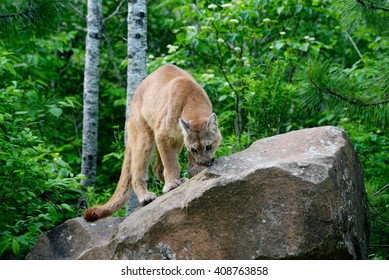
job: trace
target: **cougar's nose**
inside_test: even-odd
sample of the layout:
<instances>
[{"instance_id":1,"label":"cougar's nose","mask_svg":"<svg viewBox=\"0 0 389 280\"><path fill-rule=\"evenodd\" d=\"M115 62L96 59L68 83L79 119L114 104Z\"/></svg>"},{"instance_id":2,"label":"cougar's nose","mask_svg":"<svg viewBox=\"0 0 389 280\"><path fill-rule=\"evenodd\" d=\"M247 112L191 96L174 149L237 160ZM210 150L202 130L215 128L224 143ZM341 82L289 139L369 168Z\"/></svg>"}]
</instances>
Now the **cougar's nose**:
<instances>
[{"instance_id":1,"label":"cougar's nose","mask_svg":"<svg viewBox=\"0 0 389 280\"><path fill-rule=\"evenodd\" d=\"M209 159L211 160L200 162L198 162L199 165L207 167L212 165L214 161L214 159Z\"/></svg>"}]
</instances>

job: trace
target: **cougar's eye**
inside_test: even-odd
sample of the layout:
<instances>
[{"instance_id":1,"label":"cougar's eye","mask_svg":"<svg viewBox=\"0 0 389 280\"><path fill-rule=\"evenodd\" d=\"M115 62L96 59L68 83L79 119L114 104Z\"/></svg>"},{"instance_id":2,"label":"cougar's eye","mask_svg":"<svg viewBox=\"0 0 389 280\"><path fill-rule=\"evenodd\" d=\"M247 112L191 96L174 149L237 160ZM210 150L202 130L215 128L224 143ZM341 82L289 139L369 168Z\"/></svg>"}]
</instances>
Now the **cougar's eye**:
<instances>
[{"instance_id":1,"label":"cougar's eye","mask_svg":"<svg viewBox=\"0 0 389 280\"><path fill-rule=\"evenodd\" d=\"M211 150L212 148L212 144L206 146L206 150Z\"/></svg>"},{"instance_id":2,"label":"cougar's eye","mask_svg":"<svg viewBox=\"0 0 389 280\"><path fill-rule=\"evenodd\" d=\"M197 153L197 150L195 148L191 148L191 152L193 153Z\"/></svg>"}]
</instances>

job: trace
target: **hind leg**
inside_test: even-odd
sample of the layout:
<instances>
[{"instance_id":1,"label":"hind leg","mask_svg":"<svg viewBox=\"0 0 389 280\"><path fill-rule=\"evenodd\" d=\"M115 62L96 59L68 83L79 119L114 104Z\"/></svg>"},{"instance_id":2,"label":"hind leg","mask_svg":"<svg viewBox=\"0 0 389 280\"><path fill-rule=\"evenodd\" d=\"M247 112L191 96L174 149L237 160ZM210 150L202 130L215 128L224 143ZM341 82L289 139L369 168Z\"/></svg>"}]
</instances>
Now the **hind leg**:
<instances>
[{"instance_id":1,"label":"hind leg","mask_svg":"<svg viewBox=\"0 0 389 280\"><path fill-rule=\"evenodd\" d=\"M160 181L164 182L164 174L163 176L164 171L164 167L159 153L157 149L156 155L157 154L156 162L153 168L153 171L155 175Z\"/></svg>"},{"instance_id":2,"label":"hind leg","mask_svg":"<svg viewBox=\"0 0 389 280\"><path fill-rule=\"evenodd\" d=\"M154 136L152 131L143 119L138 120L136 125L132 122L130 123L129 128L129 136L131 133L131 143L127 143L131 146L131 151L132 161L131 167L132 183L133 189L138 198L140 204L143 205L147 204L154 200L156 196L153 192L149 192L147 188L148 168L151 160L151 156L155 146Z\"/></svg>"}]
</instances>

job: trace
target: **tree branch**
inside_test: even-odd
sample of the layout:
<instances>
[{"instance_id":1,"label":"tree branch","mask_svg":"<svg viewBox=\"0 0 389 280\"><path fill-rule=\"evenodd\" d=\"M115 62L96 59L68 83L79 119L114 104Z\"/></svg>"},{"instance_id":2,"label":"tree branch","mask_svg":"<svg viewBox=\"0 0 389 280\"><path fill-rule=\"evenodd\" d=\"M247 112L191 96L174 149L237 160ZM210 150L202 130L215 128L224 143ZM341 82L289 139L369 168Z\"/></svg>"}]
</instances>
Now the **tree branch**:
<instances>
[{"instance_id":1,"label":"tree branch","mask_svg":"<svg viewBox=\"0 0 389 280\"><path fill-rule=\"evenodd\" d=\"M80 17L85 21L86 19L86 17L82 11L81 11L75 6L71 3L69 2L68 4L79 16Z\"/></svg>"},{"instance_id":2,"label":"tree branch","mask_svg":"<svg viewBox=\"0 0 389 280\"><path fill-rule=\"evenodd\" d=\"M323 89L313 80L310 69L309 68L308 75L309 79L313 86L321 93L328 94L348 103L355 106L366 107L382 105L382 104L389 103L389 99L377 101L375 102L365 103L361 101L349 98L345 96L335 92L332 90L328 88Z\"/></svg>"},{"instance_id":3,"label":"tree branch","mask_svg":"<svg viewBox=\"0 0 389 280\"><path fill-rule=\"evenodd\" d=\"M219 56L218 55L219 65L220 69L226 81L231 89L235 94L236 95L238 95L237 91L235 89L232 85L228 78L223 66L224 62L224 56L222 53L220 45L218 41L219 35L219 33L216 27L213 25L214 29L215 27L216 35L216 43L217 49Z\"/></svg>"},{"instance_id":4,"label":"tree branch","mask_svg":"<svg viewBox=\"0 0 389 280\"><path fill-rule=\"evenodd\" d=\"M362 60L363 55L362 57L362 55L356 44L349 33L348 29L347 31L346 29L346 36L352 44L358 55Z\"/></svg>"},{"instance_id":5,"label":"tree branch","mask_svg":"<svg viewBox=\"0 0 389 280\"><path fill-rule=\"evenodd\" d=\"M58 2L59 4L59 1L47 1L34 6L32 6L30 1L28 7L24 10L18 13L2 14L0 14L0 19L6 19L19 18L27 16L31 16L32 13L42 8L43 7L45 7L52 3L55 3L56 6Z\"/></svg>"},{"instance_id":6,"label":"tree branch","mask_svg":"<svg viewBox=\"0 0 389 280\"><path fill-rule=\"evenodd\" d=\"M108 36L107 32L103 31L103 36L106 42L108 49L109 59L114 69L114 72L117 79L119 83L119 86L122 87L123 83L123 78L116 63L114 59L114 52L112 48L110 37Z\"/></svg>"},{"instance_id":7,"label":"tree branch","mask_svg":"<svg viewBox=\"0 0 389 280\"><path fill-rule=\"evenodd\" d=\"M48 0L44 0L34 1L30 0L26 5L16 8L19 9L15 12L12 12L0 14L0 31L3 31L6 37L10 31L17 33L21 27L23 29L27 27L30 29L33 28L40 32L44 30L39 27L43 27L47 26L53 28L56 17L62 13L64 6L62 1Z\"/></svg>"},{"instance_id":8,"label":"tree branch","mask_svg":"<svg viewBox=\"0 0 389 280\"><path fill-rule=\"evenodd\" d=\"M389 187L389 184L387 184L373 194L373 196L375 196L379 194L385 189Z\"/></svg>"},{"instance_id":9,"label":"tree branch","mask_svg":"<svg viewBox=\"0 0 389 280\"><path fill-rule=\"evenodd\" d=\"M103 19L103 23L104 23L112 18L118 14L123 3L123 0L118 4L118 7L117 5L116 9L112 14L107 17L108 18Z\"/></svg>"},{"instance_id":10,"label":"tree branch","mask_svg":"<svg viewBox=\"0 0 389 280\"><path fill-rule=\"evenodd\" d=\"M377 6L373 5L372 3L366 2L362 0L356 0L356 2L357 2L365 8L373 10L379 10L387 12L389 12L389 8Z\"/></svg>"}]
</instances>

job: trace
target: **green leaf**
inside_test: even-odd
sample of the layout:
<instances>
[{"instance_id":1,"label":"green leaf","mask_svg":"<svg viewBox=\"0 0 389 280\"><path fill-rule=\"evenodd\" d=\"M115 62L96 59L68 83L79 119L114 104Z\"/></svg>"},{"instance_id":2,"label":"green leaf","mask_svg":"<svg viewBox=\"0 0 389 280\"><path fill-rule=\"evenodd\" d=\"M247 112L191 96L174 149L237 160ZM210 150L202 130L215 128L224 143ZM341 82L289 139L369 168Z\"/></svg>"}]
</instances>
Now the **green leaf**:
<instances>
[{"instance_id":1,"label":"green leaf","mask_svg":"<svg viewBox=\"0 0 389 280\"><path fill-rule=\"evenodd\" d=\"M63 111L61 111L63 110L57 107L54 107L50 109L49 112L53 115L58 118L59 117L60 117Z\"/></svg>"},{"instance_id":2,"label":"green leaf","mask_svg":"<svg viewBox=\"0 0 389 280\"><path fill-rule=\"evenodd\" d=\"M14 254L17 255L19 254L20 250L20 245L19 243L15 238L12 242L12 249Z\"/></svg>"},{"instance_id":3,"label":"green leaf","mask_svg":"<svg viewBox=\"0 0 389 280\"><path fill-rule=\"evenodd\" d=\"M322 1L320 0L313 0L312 2L312 6L319 6L320 5Z\"/></svg>"},{"instance_id":4,"label":"green leaf","mask_svg":"<svg viewBox=\"0 0 389 280\"><path fill-rule=\"evenodd\" d=\"M228 42L232 42L236 39L237 35L238 34L232 33L231 33L227 35L227 40Z\"/></svg>"},{"instance_id":5,"label":"green leaf","mask_svg":"<svg viewBox=\"0 0 389 280\"><path fill-rule=\"evenodd\" d=\"M284 8L284 6L280 6L282 7L277 8L277 13L280 15Z\"/></svg>"},{"instance_id":6,"label":"green leaf","mask_svg":"<svg viewBox=\"0 0 389 280\"><path fill-rule=\"evenodd\" d=\"M307 52L308 51L309 43L304 43L299 49L304 52Z\"/></svg>"},{"instance_id":7,"label":"green leaf","mask_svg":"<svg viewBox=\"0 0 389 280\"><path fill-rule=\"evenodd\" d=\"M302 10L303 6L302 4L297 4L295 8L295 14L297 14Z\"/></svg>"},{"instance_id":8,"label":"green leaf","mask_svg":"<svg viewBox=\"0 0 389 280\"><path fill-rule=\"evenodd\" d=\"M63 209L73 212L74 210L71 206L65 203L62 203L61 206Z\"/></svg>"},{"instance_id":9,"label":"green leaf","mask_svg":"<svg viewBox=\"0 0 389 280\"><path fill-rule=\"evenodd\" d=\"M6 63L5 65L6 69L10 72L15 76L17 75L16 71L14 69L10 64Z\"/></svg>"},{"instance_id":10,"label":"green leaf","mask_svg":"<svg viewBox=\"0 0 389 280\"><path fill-rule=\"evenodd\" d=\"M26 236L20 236L16 239L23 245L28 246L29 244L27 238L26 240Z\"/></svg>"},{"instance_id":11,"label":"green leaf","mask_svg":"<svg viewBox=\"0 0 389 280\"><path fill-rule=\"evenodd\" d=\"M0 257L8 247L10 242L10 240L11 239L7 238L5 239L1 242L0 243Z\"/></svg>"},{"instance_id":12,"label":"green leaf","mask_svg":"<svg viewBox=\"0 0 389 280\"><path fill-rule=\"evenodd\" d=\"M280 49L285 45L285 43L281 41L276 41L274 47L275 45L275 48L279 50Z\"/></svg>"},{"instance_id":13,"label":"green leaf","mask_svg":"<svg viewBox=\"0 0 389 280\"><path fill-rule=\"evenodd\" d=\"M226 99L227 97L227 95L221 95L218 100L220 102Z\"/></svg>"},{"instance_id":14,"label":"green leaf","mask_svg":"<svg viewBox=\"0 0 389 280\"><path fill-rule=\"evenodd\" d=\"M242 20L246 20L249 16L249 13L247 12L241 12L239 16Z\"/></svg>"}]
</instances>

